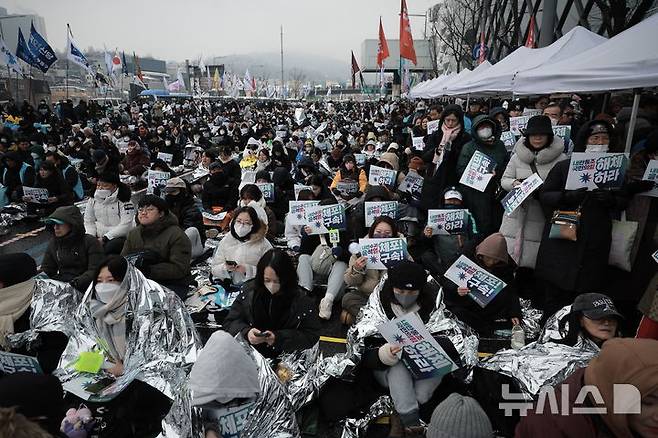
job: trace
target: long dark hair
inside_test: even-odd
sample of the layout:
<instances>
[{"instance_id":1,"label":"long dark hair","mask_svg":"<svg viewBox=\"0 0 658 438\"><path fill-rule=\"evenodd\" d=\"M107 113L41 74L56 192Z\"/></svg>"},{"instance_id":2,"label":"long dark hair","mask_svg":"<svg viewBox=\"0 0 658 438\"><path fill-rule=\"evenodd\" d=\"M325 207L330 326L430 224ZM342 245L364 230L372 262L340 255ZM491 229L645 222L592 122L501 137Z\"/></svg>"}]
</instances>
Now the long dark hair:
<instances>
[{"instance_id":1,"label":"long dark hair","mask_svg":"<svg viewBox=\"0 0 658 438\"><path fill-rule=\"evenodd\" d=\"M230 228L231 235L237 240L243 242L249 240L251 236L259 231L261 227L261 222L259 218L255 209L249 206L245 207L242 207L234 211L234 216ZM239 215L244 212L245 212L249 215L252 222L252 228L250 232L245 236L241 238L235 233L234 226L236 220Z\"/></svg>"},{"instance_id":2,"label":"long dark hair","mask_svg":"<svg viewBox=\"0 0 658 438\"><path fill-rule=\"evenodd\" d=\"M391 227L392 233L392 237L398 237L399 232L396 221L391 218L387 216L380 216L375 218L372 224L369 229L368 234L368 238L373 238L374 231L377 226L381 223L385 223Z\"/></svg>"},{"instance_id":3,"label":"long dark hair","mask_svg":"<svg viewBox=\"0 0 658 438\"><path fill-rule=\"evenodd\" d=\"M264 274L265 268L269 267L275 271L278 277L281 286L280 293L285 294L291 293L298 288L298 276L293 262L291 258L284 250L274 248L268 251L262 256L257 265L257 269L254 281L256 290L268 292L265 287L264 282Z\"/></svg>"}]
</instances>

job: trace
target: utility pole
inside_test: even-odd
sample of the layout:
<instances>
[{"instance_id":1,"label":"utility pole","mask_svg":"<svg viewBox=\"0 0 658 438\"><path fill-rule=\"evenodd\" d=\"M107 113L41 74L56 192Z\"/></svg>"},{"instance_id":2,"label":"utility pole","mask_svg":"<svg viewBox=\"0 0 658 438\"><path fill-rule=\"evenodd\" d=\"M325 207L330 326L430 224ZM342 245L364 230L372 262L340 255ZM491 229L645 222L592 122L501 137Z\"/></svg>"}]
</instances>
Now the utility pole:
<instances>
[{"instance_id":1,"label":"utility pole","mask_svg":"<svg viewBox=\"0 0 658 438\"><path fill-rule=\"evenodd\" d=\"M281 68L281 95L283 95L284 85L284 66L283 62L284 58L283 51L283 26L281 26L280 31L280 38Z\"/></svg>"},{"instance_id":2,"label":"utility pole","mask_svg":"<svg viewBox=\"0 0 658 438\"><path fill-rule=\"evenodd\" d=\"M543 5L542 20L538 44L539 49L540 48L548 46L554 42L554 38L556 18L557 0L544 0Z\"/></svg>"}]
</instances>

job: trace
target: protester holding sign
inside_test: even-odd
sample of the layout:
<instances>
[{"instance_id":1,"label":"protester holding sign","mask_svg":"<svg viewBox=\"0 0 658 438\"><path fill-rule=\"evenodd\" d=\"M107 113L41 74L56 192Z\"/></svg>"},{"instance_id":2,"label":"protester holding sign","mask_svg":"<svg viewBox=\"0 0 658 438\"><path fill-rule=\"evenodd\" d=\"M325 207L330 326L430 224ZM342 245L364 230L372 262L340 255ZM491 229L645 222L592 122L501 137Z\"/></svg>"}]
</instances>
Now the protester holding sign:
<instances>
[{"instance_id":1,"label":"protester holding sign","mask_svg":"<svg viewBox=\"0 0 658 438\"><path fill-rule=\"evenodd\" d=\"M556 163L565 159L562 141L553 135L550 118L544 116L534 116L529 121L523 137L516 143L513 154L501 179L501 187L510 193L526 179L535 173L544 181ZM542 209L536 195L532 194L518 207L511 213L503 216L500 232L505 236L510 254L520 268L534 269L542 233L546 220Z\"/></svg>"},{"instance_id":2,"label":"protester holding sign","mask_svg":"<svg viewBox=\"0 0 658 438\"><path fill-rule=\"evenodd\" d=\"M33 167L29 164L23 161L23 160L18 152L8 152L3 155L1 160L4 168L2 171L0 182L6 189L6 202L11 201L17 201L21 199L23 195L22 186L33 187L36 179L36 175Z\"/></svg>"},{"instance_id":3,"label":"protester holding sign","mask_svg":"<svg viewBox=\"0 0 658 438\"><path fill-rule=\"evenodd\" d=\"M360 197L365 193L368 184L366 174L364 170L357 167L354 155L349 154L344 156L342 164L336 173L330 186L332 193L337 197L345 200L349 200Z\"/></svg>"},{"instance_id":4,"label":"protester holding sign","mask_svg":"<svg viewBox=\"0 0 658 438\"><path fill-rule=\"evenodd\" d=\"M73 193L71 188L52 162L45 161L40 164L34 188L47 190L48 197L44 200L34 200L30 198L25 198L31 211L42 210L46 214L53 212L57 207L73 204Z\"/></svg>"}]
</instances>

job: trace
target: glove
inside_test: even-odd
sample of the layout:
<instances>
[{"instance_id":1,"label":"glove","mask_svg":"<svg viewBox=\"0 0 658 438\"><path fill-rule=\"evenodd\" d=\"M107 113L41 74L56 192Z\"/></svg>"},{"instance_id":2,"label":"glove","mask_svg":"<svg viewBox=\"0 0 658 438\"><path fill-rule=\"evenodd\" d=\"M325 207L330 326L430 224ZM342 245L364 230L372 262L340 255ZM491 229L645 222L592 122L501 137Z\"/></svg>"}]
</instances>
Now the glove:
<instances>
[{"instance_id":1,"label":"glove","mask_svg":"<svg viewBox=\"0 0 658 438\"><path fill-rule=\"evenodd\" d=\"M653 181L640 180L638 181L629 182L625 187L626 190L629 195L633 195L651 190L654 188L655 184Z\"/></svg>"},{"instance_id":2,"label":"glove","mask_svg":"<svg viewBox=\"0 0 658 438\"><path fill-rule=\"evenodd\" d=\"M577 190L565 190L563 197L565 201L570 204L581 204L584 200L588 193L586 188L582 188Z\"/></svg>"},{"instance_id":3,"label":"glove","mask_svg":"<svg viewBox=\"0 0 658 438\"><path fill-rule=\"evenodd\" d=\"M335 246L337 247L332 247L331 251L333 256L336 258L338 258L342 255L343 251L343 249L339 246Z\"/></svg>"}]
</instances>

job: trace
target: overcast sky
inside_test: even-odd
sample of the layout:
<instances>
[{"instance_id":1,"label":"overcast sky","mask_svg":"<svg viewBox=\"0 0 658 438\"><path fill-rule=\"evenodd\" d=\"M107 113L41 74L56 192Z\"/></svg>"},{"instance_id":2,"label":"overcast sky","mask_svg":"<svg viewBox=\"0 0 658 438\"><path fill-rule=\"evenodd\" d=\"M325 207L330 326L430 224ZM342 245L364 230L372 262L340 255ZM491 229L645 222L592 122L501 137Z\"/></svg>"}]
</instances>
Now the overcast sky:
<instances>
[{"instance_id":1,"label":"overcast sky","mask_svg":"<svg viewBox=\"0 0 658 438\"><path fill-rule=\"evenodd\" d=\"M70 24L75 38L82 48L93 47L132 51L168 60L196 59L203 53L204 57L261 52L279 52L280 26L284 25L284 50L299 53L312 53L348 62L350 49L358 56L362 40L377 37L378 21L381 14L387 39L398 39L400 0L138 0L2 0L9 13L36 13L44 17L49 44L62 51L66 40L66 23ZM437 0L406 0L410 14L424 14ZM425 18L411 16L411 25L414 38L422 37Z\"/></svg>"}]
</instances>

